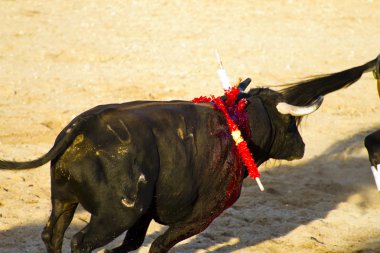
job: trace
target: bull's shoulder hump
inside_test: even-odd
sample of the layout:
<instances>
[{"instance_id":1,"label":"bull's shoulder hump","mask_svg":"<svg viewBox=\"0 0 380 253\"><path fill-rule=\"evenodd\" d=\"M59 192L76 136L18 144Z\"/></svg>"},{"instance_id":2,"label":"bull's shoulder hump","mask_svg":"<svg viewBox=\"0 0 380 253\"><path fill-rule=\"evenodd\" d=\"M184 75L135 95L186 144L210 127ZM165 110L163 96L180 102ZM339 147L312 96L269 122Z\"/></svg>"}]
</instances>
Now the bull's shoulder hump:
<instances>
[{"instance_id":1,"label":"bull's shoulder hump","mask_svg":"<svg viewBox=\"0 0 380 253\"><path fill-rule=\"evenodd\" d=\"M212 108L211 104L204 103L196 104L190 101L178 100L173 100L171 101L137 101L125 103L120 105L117 109L122 110L134 110L155 109L173 109L191 106L208 107Z\"/></svg>"},{"instance_id":2,"label":"bull's shoulder hump","mask_svg":"<svg viewBox=\"0 0 380 253\"><path fill-rule=\"evenodd\" d=\"M125 110L141 107L147 106L156 102L152 101L130 101L132 102L118 103L106 104L98 105L81 113L72 120L72 122L74 122L85 118L88 119L94 116L98 116L104 114L116 111L120 111Z\"/></svg>"},{"instance_id":3,"label":"bull's shoulder hump","mask_svg":"<svg viewBox=\"0 0 380 253\"><path fill-rule=\"evenodd\" d=\"M115 110L116 111L142 110L147 109L176 109L190 106L192 107L209 108L213 108L213 105L209 103L194 103L190 101L181 100L163 101L156 101L143 100L139 101L133 101L124 103L116 104L111 104L99 105L93 108L86 111L79 115L80 116L98 115L107 112Z\"/></svg>"},{"instance_id":4,"label":"bull's shoulder hump","mask_svg":"<svg viewBox=\"0 0 380 253\"><path fill-rule=\"evenodd\" d=\"M190 101L176 100L171 101L133 101L124 103L116 104L109 104L99 105L84 112L79 115L72 120L67 127L68 129L79 122L87 121L87 122L101 118L106 118L113 117L116 115L131 114L130 116L134 117L138 116L134 113L143 113L151 114L152 111L158 111L162 112L165 111L170 112L177 111L175 112L185 111L190 108L194 113L193 109L198 108L197 111L202 110L212 110L213 105L208 103L200 103L196 104Z\"/></svg>"}]
</instances>

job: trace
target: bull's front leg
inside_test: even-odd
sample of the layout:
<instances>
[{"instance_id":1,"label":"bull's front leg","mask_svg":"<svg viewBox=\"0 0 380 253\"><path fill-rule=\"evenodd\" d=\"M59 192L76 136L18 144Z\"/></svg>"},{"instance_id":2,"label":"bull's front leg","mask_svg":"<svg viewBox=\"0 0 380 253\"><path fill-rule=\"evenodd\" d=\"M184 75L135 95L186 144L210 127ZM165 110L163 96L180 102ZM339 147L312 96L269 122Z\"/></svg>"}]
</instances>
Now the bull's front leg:
<instances>
[{"instance_id":1,"label":"bull's front leg","mask_svg":"<svg viewBox=\"0 0 380 253\"><path fill-rule=\"evenodd\" d=\"M143 244L146 234L147 230L152 219L150 215L145 215L139 219L128 231L122 244L122 245L111 250L107 250L104 252L109 253L123 253L132 251L137 249Z\"/></svg>"},{"instance_id":2,"label":"bull's front leg","mask_svg":"<svg viewBox=\"0 0 380 253\"><path fill-rule=\"evenodd\" d=\"M371 170L372 170L376 185L379 191L380 191L380 130L378 130L365 137L364 143L369 155L369 160L371 164Z\"/></svg>"},{"instance_id":3,"label":"bull's front leg","mask_svg":"<svg viewBox=\"0 0 380 253\"><path fill-rule=\"evenodd\" d=\"M165 231L166 232L154 240L150 248L149 253L165 253L169 251L174 245L184 240L201 232L208 227L212 220L207 221L202 221L197 222L197 221L193 222L177 224L172 225Z\"/></svg>"}]
</instances>

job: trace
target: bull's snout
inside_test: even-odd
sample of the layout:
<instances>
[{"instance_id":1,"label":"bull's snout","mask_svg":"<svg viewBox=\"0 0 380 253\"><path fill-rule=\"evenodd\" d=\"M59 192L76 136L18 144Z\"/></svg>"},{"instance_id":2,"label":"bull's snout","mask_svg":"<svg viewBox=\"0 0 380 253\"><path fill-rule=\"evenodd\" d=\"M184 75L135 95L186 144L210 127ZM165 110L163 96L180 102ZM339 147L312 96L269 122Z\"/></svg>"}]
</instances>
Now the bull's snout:
<instances>
[{"instance_id":1,"label":"bull's snout","mask_svg":"<svg viewBox=\"0 0 380 253\"><path fill-rule=\"evenodd\" d=\"M296 148L294 148L292 153L286 160L290 161L299 159L303 158L305 150L305 145L306 144L302 143L298 145L300 146Z\"/></svg>"}]
</instances>

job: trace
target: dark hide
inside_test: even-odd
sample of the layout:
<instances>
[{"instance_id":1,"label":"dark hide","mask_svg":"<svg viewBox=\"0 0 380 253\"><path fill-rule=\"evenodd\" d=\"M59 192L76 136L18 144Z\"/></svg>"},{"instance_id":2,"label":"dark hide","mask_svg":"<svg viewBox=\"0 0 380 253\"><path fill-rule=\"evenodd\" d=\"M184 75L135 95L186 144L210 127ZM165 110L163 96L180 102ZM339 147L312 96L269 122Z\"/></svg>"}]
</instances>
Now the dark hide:
<instances>
[{"instance_id":1,"label":"dark hide","mask_svg":"<svg viewBox=\"0 0 380 253\"><path fill-rule=\"evenodd\" d=\"M247 173L241 164L235 145L231 137L223 115L210 104L196 104L184 101L156 102L139 102L99 106L78 116L59 134L53 148L41 158L30 162L18 162L0 161L0 168L30 168L51 160L52 203L53 207L50 219L41 235L49 252L60 252L64 232L70 223L79 202L92 214L89 224L72 239L72 252L89 252L94 249L105 245L126 230L128 230L124 243L113 252L126 252L139 248L143 242L148 225L152 219L169 226L168 230L153 242L150 252L166 252L178 242L202 231L224 210L234 203L239 196L243 180ZM277 103L283 100L281 94L268 89L256 89L244 94L249 103L247 107L250 133L246 138L254 157L259 165L270 158L281 159L301 158L304 151L304 144L295 124L294 117L278 113L275 107Z\"/></svg>"},{"instance_id":2,"label":"dark hide","mask_svg":"<svg viewBox=\"0 0 380 253\"><path fill-rule=\"evenodd\" d=\"M372 166L376 167L377 169L377 165L380 164L380 130L378 130L374 132L365 137L364 143L369 155L369 160Z\"/></svg>"},{"instance_id":3,"label":"dark hide","mask_svg":"<svg viewBox=\"0 0 380 253\"><path fill-rule=\"evenodd\" d=\"M76 118L59 134L53 147L47 154L33 161L25 162L0 161L0 169L24 169L37 167L51 160L52 213L42 234L48 252L60 252L64 233L71 221L79 202L92 214L89 224L74 236L71 243L72 253L89 252L94 249L105 245L123 232L128 231L123 244L112 252L129 252L142 246L149 223L153 219L162 224L168 225L168 229L151 244L150 253L166 252L177 243L204 230L221 212L233 204L239 197L243 180L247 173L241 162L222 113L209 104L196 104L184 101L159 102L138 101L122 104L102 105L83 113ZM374 60L364 65L334 74L292 85L278 92L268 89L253 89L239 96L248 100L247 110L249 122L249 131L244 132L249 147L258 165L271 158L288 160L302 158L304 151L304 144L296 126L296 120L293 116L280 114L276 108L277 103L284 101L299 105L308 105L320 96L349 85L360 77L362 73L374 66Z\"/></svg>"}]
</instances>

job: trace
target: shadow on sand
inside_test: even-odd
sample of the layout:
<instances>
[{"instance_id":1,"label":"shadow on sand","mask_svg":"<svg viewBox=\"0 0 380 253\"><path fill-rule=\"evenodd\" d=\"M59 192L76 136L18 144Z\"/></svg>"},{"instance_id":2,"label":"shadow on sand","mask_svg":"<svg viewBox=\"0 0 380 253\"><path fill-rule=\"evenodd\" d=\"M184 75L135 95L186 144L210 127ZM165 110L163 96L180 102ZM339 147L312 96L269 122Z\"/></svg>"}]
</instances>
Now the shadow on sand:
<instances>
[{"instance_id":1,"label":"shadow on sand","mask_svg":"<svg viewBox=\"0 0 380 253\"><path fill-rule=\"evenodd\" d=\"M365 189L371 188L375 186L369 167L370 166L364 146L364 137L377 129L369 129L334 144L321 155L295 166L284 165L271 169L261 174L267 190L261 194L252 180L246 179L240 199L211 224L208 229L199 235L202 239L195 237L187 244L177 246L170 253L178 253L191 252L201 249L199 241L209 238L210 244L205 252L229 252L256 245L261 242L278 238L287 234L298 227L326 217L330 211L334 210L338 204L347 200L350 196L360 193L362 198L358 205L365 210L367 205ZM365 243L353 252L380 252L380 238L368 238L371 243ZM308 238L323 245L323 242L314 237ZM274 229L269 231L261 229L269 226Z\"/></svg>"},{"instance_id":2,"label":"shadow on sand","mask_svg":"<svg viewBox=\"0 0 380 253\"><path fill-rule=\"evenodd\" d=\"M338 204L345 201L351 196L368 187L375 187L372 177L369 171L369 163L363 145L364 137L373 130L366 130L337 143L332 146L321 155L296 166L284 165L271 169L261 174L267 190L261 193L249 178L245 182L240 199L211 224L205 231L196 237L192 237L187 243L176 246L170 252L182 253L194 252L202 249L206 252L229 252L256 245L261 242L278 238L287 234L298 227L326 217L328 213L336 208ZM26 236L19 242L14 241L14 245L5 245L0 241L0 252L4 248L8 252L44 252L45 249L39 235L43 229L44 224L32 224L24 226L16 227L10 230L0 232L0 238L7 238L11 237L20 238L20 234ZM375 240L354 252L379 252L380 238L372 238ZM71 225L65 236L63 252L69 252L69 241L72 235L82 228L76 225ZM162 231L147 235L143 246L147 247ZM107 245L107 249L119 244L123 237L119 237L112 245ZM363 200L359 205L366 209L365 195ZM262 231L262 227L269 227L274 229ZM318 239L313 237L311 240L321 243ZM22 250L30 246L32 250ZM344 170L344 177L341 176Z\"/></svg>"}]
</instances>

